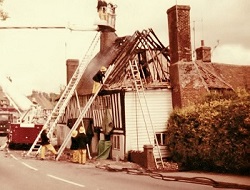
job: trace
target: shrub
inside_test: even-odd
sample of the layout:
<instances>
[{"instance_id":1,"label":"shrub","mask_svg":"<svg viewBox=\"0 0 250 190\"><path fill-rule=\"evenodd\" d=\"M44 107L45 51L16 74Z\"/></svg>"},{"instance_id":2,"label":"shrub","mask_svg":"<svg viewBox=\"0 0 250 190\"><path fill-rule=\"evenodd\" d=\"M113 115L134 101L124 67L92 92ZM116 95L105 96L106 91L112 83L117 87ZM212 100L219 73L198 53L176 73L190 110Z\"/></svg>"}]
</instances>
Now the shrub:
<instances>
[{"instance_id":1,"label":"shrub","mask_svg":"<svg viewBox=\"0 0 250 190\"><path fill-rule=\"evenodd\" d=\"M249 171L250 165L250 96L246 91L242 90L234 94L230 93L223 94L213 93L206 96L202 103L194 105L178 110L174 110L170 117L168 124L168 133L167 146L173 156L173 160L191 169L196 169L209 171L230 172L235 172L240 173Z\"/></svg>"}]
</instances>

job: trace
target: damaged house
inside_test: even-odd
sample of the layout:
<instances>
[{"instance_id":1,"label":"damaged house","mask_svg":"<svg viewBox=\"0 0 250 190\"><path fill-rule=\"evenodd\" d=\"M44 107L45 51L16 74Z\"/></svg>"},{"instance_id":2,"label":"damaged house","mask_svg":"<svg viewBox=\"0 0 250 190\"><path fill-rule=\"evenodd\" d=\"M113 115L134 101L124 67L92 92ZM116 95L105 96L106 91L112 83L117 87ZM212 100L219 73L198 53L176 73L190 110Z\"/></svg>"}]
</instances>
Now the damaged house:
<instances>
[{"instance_id":1,"label":"damaged house","mask_svg":"<svg viewBox=\"0 0 250 190\"><path fill-rule=\"evenodd\" d=\"M167 122L169 115L174 108L187 106L190 102L194 102L199 99L202 95L213 90L234 90L239 87L245 88L249 89L250 82L250 78L248 74L250 70L250 66L238 66L227 64L211 63L211 52L209 47L205 47L203 43L201 47L196 50L198 60L192 61L190 22L190 7L183 5L177 5L167 10L169 34L169 48L163 45L152 29L137 31L131 36L118 37L113 29L106 27L100 27L100 52L94 56L88 64L77 87L77 92L71 99L60 122L72 127L74 120L79 116L81 108L85 106L92 97L93 76L100 70L101 66L108 68L112 65L113 69L109 74L101 90L84 116L84 124L90 126L93 130L93 137L91 143L91 153L96 154L99 140L105 140L105 121L113 127L109 137L112 144L111 151L107 153L113 158L127 159L129 150L143 150L143 145L153 145L155 157L159 156L156 152L160 149L160 156L164 158L168 156L164 142L166 135ZM78 66L82 64L77 60L72 59L67 61L67 81L69 82Z\"/></svg>"},{"instance_id":2,"label":"damaged house","mask_svg":"<svg viewBox=\"0 0 250 190\"><path fill-rule=\"evenodd\" d=\"M106 81L103 89L102 89L86 114L85 121L88 117L92 122L95 131L103 130L103 118L109 113L113 128L111 137L112 145L112 149L111 153L112 157L118 157L121 159L125 159L129 150L142 150L144 145L154 143L155 135L157 136L161 149L165 149L164 142L167 118L172 110L172 99L169 74L170 59L169 58L168 49L162 45L152 29L141 31L137 31L131 36L117 37L114 32L101 32L101 38L101 50L92 60L89 64L82 78L77 91L78 96L72 98L65 112L65 123L71 118L76 118L79 113L78 104L83 105L88 101L91 96L93 83L92 79L96 72L103 66L109 67L110 64L115 66ZM68 71L74 71L78 65L77 60L68 60L67 65ZM104 139L103 133L99 133L97 138L92 140L92 151L96 151L97 144L99 139ZM134 78L142 79L140 84L134 85ZM130 69L135 66L136 70ZM71 77L69 72L68 78Z\"/></svg>"}]
</instances>

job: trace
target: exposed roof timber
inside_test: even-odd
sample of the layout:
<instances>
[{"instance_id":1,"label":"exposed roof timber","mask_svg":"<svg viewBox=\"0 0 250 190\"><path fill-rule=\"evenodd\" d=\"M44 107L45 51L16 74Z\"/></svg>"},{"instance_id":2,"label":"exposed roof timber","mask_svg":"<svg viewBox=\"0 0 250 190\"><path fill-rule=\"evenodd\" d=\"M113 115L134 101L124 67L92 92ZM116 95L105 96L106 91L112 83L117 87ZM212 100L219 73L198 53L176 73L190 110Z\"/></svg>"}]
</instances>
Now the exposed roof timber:
<instances>
[{"instance_id":1,"label":"exposed roof timber","mask_svg":"<svg viewBox=\"0 0 250 190\"><path fill-rule=\"evenodd\" d=\"M157 50L160 50L165 47L159 47L161 46L154 41L153 40L150 35L150 31L144 31L146 30L142 31L144 32L137 34L141 36L141 41L145 49L147 49L151 57L151 61L148 63L153 62L155 63L154 66L157 71L157 74L160 82L161 82L163 78L159 76L159 72L160 74L161 72L164 77L164 80L168 78L167 77L163 71L162 65L159 59Z\"/></svg>"},{"instance_id":2,"label":"exposed roof timber","mask_svg":"<svg viewBox=\"0 0 250 190\"><path fill-rule=\"evenodd\" d=\"M138 53L143 51L147 51L151 59L149 59L148 63L153 63L153 66L155 70L158 78L160 82L163 81L169 81L169 73L164 72L161 61L160 61L158 56L161 54L164 56L169 63L169 55L167 50L166 49L159 40L154 33L152 29L149 30L143 30L142 32L136 31L132 36L128 38L124 38L125 40L121 51L116 58L113 63L114 64L116 65L111 75L107 81L107 83L111 84L118 83L123 83L125 77L126 77L128 69L128 64L129 60L133 60Z\"/></svg>"},{"instance_id":3,"label":"exposed roof timber","mask_svg":"<svg viewBox=\"0 0 250 190\"><path fill-rule=\"evenodd\" d=\"M165 47L160 41L152 29L149 29L149 31L146 36L144 31L143 35L144 33L144 36L150 44L154 44L154 46L155 48L153 49L157 49L161 51L159 52L162 53L166 59L170 62L170 59L168 47ZM150 35L151 34L153 35Z\"/></svg>"},{"instance_id":4,"label":"exposed roof timber","mask_svg":"<svg viewBox=\"0 0 250 190\"><path fill-rule=\"evenodd\" d=\"M158 38L156 39L154 35L152 38L151 34L154 34L152 29L148 31L145 30L141 33L139 33L137 34L141 36L141 41L143 41L142 43L145 49L147 49L151 57L151 59L147 62L149 63L154 62L154 66L157 71L158 78L160 82L163 80L169 80L169 73L165 73L160 60L159 59L159 55L161 54L166 58L168 62L170 61L168 51L165 55L161 52L167 48L160 43L156 43L159 42L160 42ZM164 77L159 76L159 73L164 76ZM154 36L154 40L153 38Z\"/></svg>"},{"instance_id":5,"label":"exposed roof timber","mask_svg":"<svg viewBox=\"0 0 250 190\"><path fill-rule=\"evenodd\" d=\"M116 59L114 60L113 64L117 65L115 67L115 68L111 74L111 76L107 81L107 83L113 83L117 76L121 77L121 73L122 74L124 73L122 72L127 66L128 61L131 59L131 56L135 56L135 54L133 54L134 49L137 47L138 40L138 36L134 34L134 35L127 39L124 44L123 49L118 55Z\"/></svg>"},{"instance_id":6,"label":"exposed roof timber","mask_svg":"<svg viewBox=\"0 0 250 190\"><path fill-rule=\"evenodd\" d=\"M161 42L152 29L151 27L149 30L155 39L160 45L161 49L161 52L168 61L169 62L170 62L170 58L169 51L168 47L165 47Z\"/></svg>"}]
</instances>

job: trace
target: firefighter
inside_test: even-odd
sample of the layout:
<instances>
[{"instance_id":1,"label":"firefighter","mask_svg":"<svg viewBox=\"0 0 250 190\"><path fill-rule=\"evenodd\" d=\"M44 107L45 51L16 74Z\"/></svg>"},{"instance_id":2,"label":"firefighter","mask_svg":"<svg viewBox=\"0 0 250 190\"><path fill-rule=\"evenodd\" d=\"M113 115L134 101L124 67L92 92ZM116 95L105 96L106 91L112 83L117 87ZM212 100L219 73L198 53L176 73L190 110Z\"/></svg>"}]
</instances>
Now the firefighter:
<instances>
[{"instance_id":1,"label":"firefighter","mask_svg":"<svg viewBox=\"0 0 250 190\"><path fill-rule=\"evenodd\" d=\"M99 18L102 20L106 20L107 18L107 14L106 16L107 12L106 14L107 8L107 4L105 0L98 0L97 6L97 10L99 14Z\"/></svg>"},{"instance_id":2,"label":"firefighter","mask_svg":"<svg viewBox=\"0 0 250 190\"><path fill-rule=\"evenodd\" d=\"M92 94L95 94L100 86L102 83L103 85L103 80L105 76L105 72L107 71L106 67L102 66L100 70L95 74L93 78L94 82L92 92Z\"/></svg>"},{"instance_id":3,"label":"firefighter","mask_svg":"<svg viewBox=\"0 0 250 190\"><path fill-rule=\"evenodd\" d=\"M79 131L75 130L72 132L71 139L71 144L70 149L72 152L72 158L71 160L73 163L77 163L79 158L78 144L77 139L78 132Z\"/></svg>"},{"instance_id":4,"label":"firefighter","mask_svg":"<svg viewBox=\"0 0 250 190\"><path fill-rule=\"evenodd\" d=\"M86 162L87 145L88 141L85 130L84 126L81 126L79 129L79 134L77 135L77 139L78 147L79 157L78 162L81 164L85 164Z\"/></svg>"},{"instance_id":5,"label":"firefighter","mask_svg":"<svg viewBox=\"0 0 250 190\"><path fill-rule=\"evenodd\" d=\"M53 146L50 142L50 139L48 137L48 129L46 128L44 129L43 130L41 134L41 146L42 144L41 151L41 160L44 160L45 158L46 150L48 150L52 152L55 156L56 159L57 153L57 152Z\"/></svg>"}]
</instances>

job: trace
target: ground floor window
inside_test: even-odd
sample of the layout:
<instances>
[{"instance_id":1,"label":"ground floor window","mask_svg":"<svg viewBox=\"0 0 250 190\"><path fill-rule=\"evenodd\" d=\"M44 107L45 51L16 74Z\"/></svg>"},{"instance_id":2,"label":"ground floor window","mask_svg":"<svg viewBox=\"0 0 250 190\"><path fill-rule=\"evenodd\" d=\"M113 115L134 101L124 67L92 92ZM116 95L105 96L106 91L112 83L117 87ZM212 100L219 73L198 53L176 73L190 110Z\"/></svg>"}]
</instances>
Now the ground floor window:
<instances>
[{"instance_id":1,"label":"ground floor window","mask_svg":"<svg viewBox=\"0 0 250 190\"><path fill-rule=\"evenodd\" d=\"M113 135L113 142L112 143L113 149L118 150L120 150L120 136L118 135Z\"/></svg>"},{"instance_id":2,"label":"ground floor window","mask_svg":"<svg viewBox=\"0 0 250 190\"><path fill-rule=\"evenodd\" d=\"M158 143L159 146L165 146L166 144L166 132L162 132L160 133L156 133L156 136ZM156 144L156 139L155 141L155 146Z\"/></svg>"}]
</instances>

